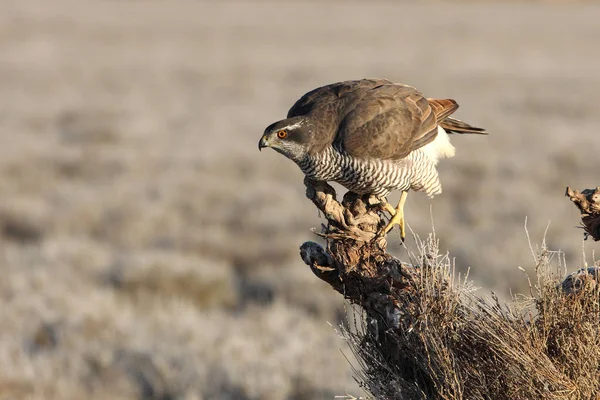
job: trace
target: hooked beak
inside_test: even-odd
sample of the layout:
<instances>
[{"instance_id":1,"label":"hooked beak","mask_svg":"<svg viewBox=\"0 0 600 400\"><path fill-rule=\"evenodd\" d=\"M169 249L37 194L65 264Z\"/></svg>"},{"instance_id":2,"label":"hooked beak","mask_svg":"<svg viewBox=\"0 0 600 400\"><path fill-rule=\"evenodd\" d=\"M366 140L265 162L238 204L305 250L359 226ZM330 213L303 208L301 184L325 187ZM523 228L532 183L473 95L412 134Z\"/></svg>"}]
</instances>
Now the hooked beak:
<instances>
[{"instance_id":1,"label":"hooked beak","mask_svg":"<svg viewBox=\"0 0 600 400\"><path fill-rule=\"evenodd\" d=\"M269 144L266 135L263 135L260 140L258 144L259 151L263 150L262 149L262 148L269 147Z\"/></svg>"}]
</instances>

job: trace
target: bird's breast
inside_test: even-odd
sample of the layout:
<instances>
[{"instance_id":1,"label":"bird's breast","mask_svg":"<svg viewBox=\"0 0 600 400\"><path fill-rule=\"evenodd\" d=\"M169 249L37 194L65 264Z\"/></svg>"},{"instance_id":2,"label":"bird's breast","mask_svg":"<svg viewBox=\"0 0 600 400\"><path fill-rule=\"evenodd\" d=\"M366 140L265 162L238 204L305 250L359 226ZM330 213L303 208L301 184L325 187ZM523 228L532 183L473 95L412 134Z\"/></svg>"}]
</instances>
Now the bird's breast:
<instances>
[{"instance_id":1,"label":"bird's breast","mask_svg":"<svg viewBox=\"0 0 600 400\"><path fill-rule=\"evenodd\" d=\"M342 155L331 146L322 151L313 155L309 154L307 155L297 163L298 165L305 175L312 179L324 181L336 181L342 174L343 165L344 161Z\"/></svg>"},{"instance_id":2,"label":"bird's breast","mask_svg":"<svg viewBox=\"0 0 600 400\"><path fill-rule=\"evenodd\" d=\"M349 190L359 194L373 194L379 196L385 196L392 190L409 190L412 165L411 156L401 160L385 160L368 158L356 158L334 147L330 147L319 154L308 156L297 164L309 178L317 180L338 182Z\"/></svg>"}]
</instances>

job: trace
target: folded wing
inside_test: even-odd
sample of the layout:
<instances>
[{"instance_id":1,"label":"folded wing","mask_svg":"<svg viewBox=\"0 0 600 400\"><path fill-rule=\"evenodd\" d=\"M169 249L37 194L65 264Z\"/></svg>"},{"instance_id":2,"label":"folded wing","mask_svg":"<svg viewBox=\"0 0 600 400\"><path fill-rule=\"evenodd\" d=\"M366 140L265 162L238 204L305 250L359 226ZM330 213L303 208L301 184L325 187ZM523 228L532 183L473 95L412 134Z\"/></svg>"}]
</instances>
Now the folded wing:
<instances>
[{"instance_id":1,"label":"folded wing","mask_svg":"<svg viewBox=\"0 0 600 400\"><path fill-rule=\"evenodd\" d=\"M362 98L355 105L354 109L348 113L340 124L335 141L347 152L353 156L361 158L396 159L404 158L411 152L429 143L435 139L439 122L454 112L459 107L454 100L427 99L413 87L399 84L384 84L368 90Z\"/></svg>"}]
</instances>

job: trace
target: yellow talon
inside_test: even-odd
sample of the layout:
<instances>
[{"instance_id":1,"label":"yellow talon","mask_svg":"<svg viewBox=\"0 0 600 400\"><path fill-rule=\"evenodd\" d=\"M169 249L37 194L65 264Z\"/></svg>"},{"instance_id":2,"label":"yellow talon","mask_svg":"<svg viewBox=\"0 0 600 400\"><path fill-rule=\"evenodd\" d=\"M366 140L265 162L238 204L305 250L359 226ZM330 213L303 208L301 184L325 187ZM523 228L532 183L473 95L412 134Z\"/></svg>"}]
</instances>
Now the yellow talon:
<instances>
[{"instance_id":1,"label":"yellow talon","mask_svg":"<svg viewBox=\"0 0 600 400\"><path fill-rule=\"evenodd\" d=\"M382 205L382 208L393 216L396 214L396 209L389 203L388 203L386 199L385 201Z\"/></svg>"},{"instance_id":2,"label":"yellow talon","mask_svg":"<svg viewBox=\"0 0 600 400\"><path fill-rule=\"evenodd\" d=\"M407 197L408 191L403 191L397 206L395 209L387 202L384 206L385 209L393 215L389 222L384 229L384 234L386 234L392 229L395 224L399 224L401 239L403 242L405 238L405 225L403 208Z\"/></svg>"}]
</instances>

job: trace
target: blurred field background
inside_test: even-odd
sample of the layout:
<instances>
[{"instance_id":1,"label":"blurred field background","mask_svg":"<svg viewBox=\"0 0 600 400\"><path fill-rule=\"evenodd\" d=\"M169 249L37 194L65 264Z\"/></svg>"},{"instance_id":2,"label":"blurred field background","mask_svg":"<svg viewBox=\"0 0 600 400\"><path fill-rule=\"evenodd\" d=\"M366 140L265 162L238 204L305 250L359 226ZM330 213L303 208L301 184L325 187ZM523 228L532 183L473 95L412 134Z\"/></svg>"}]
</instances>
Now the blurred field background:
<instances>
[{"instance_id":1,"label":"blurred field background","mask_svg":"<svg viewBox=\"0 0 600 400\"><path fill-rule=\"evenodd\" d=\"M337 325L344 315L342 299L314 277L298 256L298 245L314 237L309 230L323 222L304 195L301 171L274 151L258 152L256 144L265 126L284 117L289 106L308 90L333 81L381 76L415 86L429 97L456 98L461 106L456 116L491 131L490 137L453 137L458 156L440 165L444 194L431 201L421 194L409 194L406 211L409 225L421 237L431 232L430 206L441 247L452 254L460 271L468 270L483 295L492 289L505 296L528 289L519 265L531 272L532 262L523 224L526 216L532 241L539 244L550 221L547 237L550 248L565 250L570 271L581 266L584 251L591 259L594 243L582 244L582 233L575 228L579 213L563 195L566 184L580 189L600 185L600 108L600 7L592 5L382 2L230 2L158 1L25 2L1 1L0 6L0 378L0 399L328 399L347 393L361 395L342 352L350 353L328 323ZM400 258L408 258L394 231L391 247Z\"/></svg>"}]
</instances>

